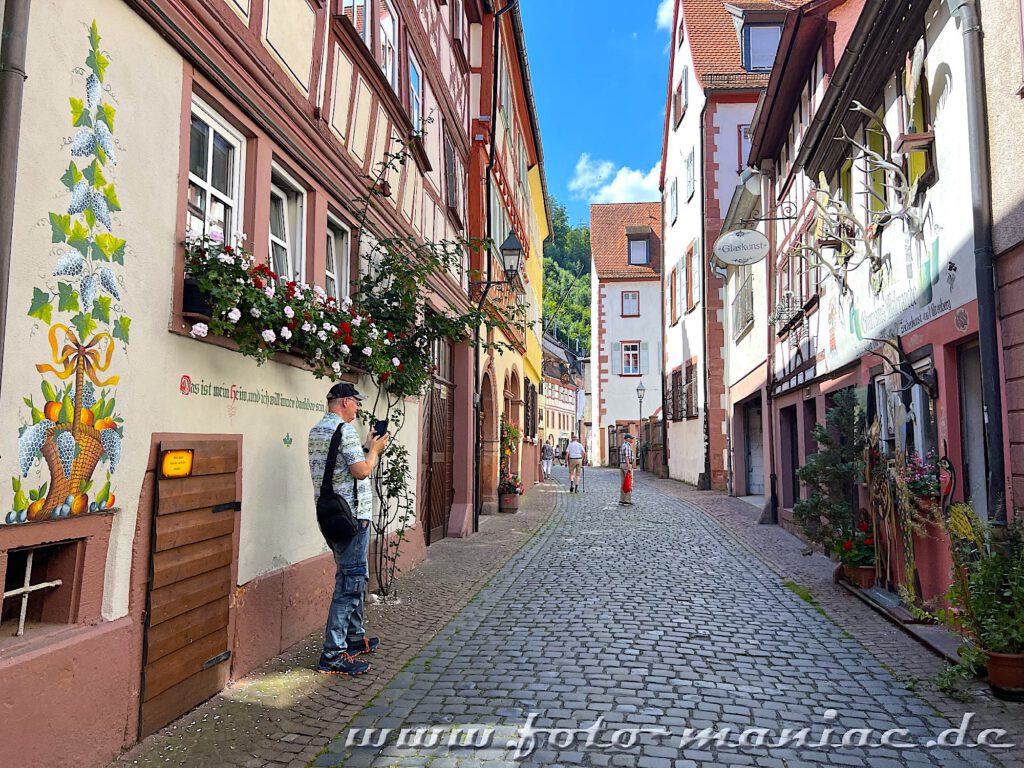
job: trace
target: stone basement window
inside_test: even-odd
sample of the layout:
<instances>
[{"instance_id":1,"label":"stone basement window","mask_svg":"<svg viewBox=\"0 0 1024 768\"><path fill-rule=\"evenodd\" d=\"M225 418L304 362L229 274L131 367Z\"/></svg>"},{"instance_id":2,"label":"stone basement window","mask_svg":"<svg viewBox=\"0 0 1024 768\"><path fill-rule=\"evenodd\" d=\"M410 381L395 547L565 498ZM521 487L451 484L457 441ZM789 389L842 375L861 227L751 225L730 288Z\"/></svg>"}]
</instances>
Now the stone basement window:
<instances>
[{"instance_id":1,"label":"stone basement window","mask_svg":"<svg viewBox=\"0 0 1024 768\"><path fill-rule=\"evenodd\" d=\"M23 636L36 634L58 625L72 624L77 620L79 587L78 581L84 552L84 540L62 542L7 551L2 606L0 613L0 648Z\"/></svg>"}]
</instances>

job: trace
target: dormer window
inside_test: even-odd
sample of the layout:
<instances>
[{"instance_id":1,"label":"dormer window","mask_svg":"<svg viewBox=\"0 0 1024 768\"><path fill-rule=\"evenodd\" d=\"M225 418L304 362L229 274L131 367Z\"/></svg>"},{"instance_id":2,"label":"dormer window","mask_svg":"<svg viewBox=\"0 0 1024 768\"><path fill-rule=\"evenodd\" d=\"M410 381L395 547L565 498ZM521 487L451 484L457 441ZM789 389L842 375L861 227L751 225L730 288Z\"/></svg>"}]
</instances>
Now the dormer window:
<instances>
[{"instance_id":1,"label":"dormer window","mask_svg":"<svg viewBox=\"0 0 1024 768\"><path fill-rule=\"evenodd\" d=\"M650 227L627 227L626 229L628 248L628 264L638 266L646 266L650 264L650 241L651 231Z\"/></svg>"},{"instance_id":2,"label":"dormer window","mask_svg":"<svg viewBox=\"0 0 1024 768\"><path fill-rule=\"evenodd\" d=\"M781 26L773 24L769 25L763 24L754 25L748 24L743 26L743 67L748 71L766 71L772 68L781 35Z\"/></svg>"}]
</instances>

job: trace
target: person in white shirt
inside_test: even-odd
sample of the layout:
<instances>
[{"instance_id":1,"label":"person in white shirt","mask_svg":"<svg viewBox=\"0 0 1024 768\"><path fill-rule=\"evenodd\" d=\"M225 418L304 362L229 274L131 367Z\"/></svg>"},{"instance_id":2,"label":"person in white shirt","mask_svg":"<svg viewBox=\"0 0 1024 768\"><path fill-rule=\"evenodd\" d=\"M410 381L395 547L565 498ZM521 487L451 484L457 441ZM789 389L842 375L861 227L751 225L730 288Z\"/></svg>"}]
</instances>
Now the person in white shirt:
<instances>
[{"instance_id":1,"label":"person in white shirt","mask_svg":"<svg viewBox=\"0 0 1024 768\"><path fill-rule=\"evenodd\" d=\"M568 461L570 473L570 492L578 492L580 477L584 460L585 460L586 452L582 444L577 440L577 436L574 433L570 442L566 448L566 454Z\"/></svg>"}]
</instances>

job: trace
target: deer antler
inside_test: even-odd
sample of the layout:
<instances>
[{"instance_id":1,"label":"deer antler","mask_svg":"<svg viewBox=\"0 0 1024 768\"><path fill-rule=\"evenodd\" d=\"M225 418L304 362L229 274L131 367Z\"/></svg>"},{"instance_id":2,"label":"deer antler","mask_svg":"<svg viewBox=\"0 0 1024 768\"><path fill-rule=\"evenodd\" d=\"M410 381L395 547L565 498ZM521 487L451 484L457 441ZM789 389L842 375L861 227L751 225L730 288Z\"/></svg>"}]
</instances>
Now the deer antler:
<instances>
[{"instance_id":1,"label":"deer antler","mask_svg":"<svg viewBox=\"0 0 1024 768\"><path fill-rule=\"evenodd\" d=\"M862 337L866 340L874 342L887 346L896 352L898 358L899 366L895 365L880 353L869 349L869 353L879 358L891 369L890 373L895 373L909 382L896 391L904 392L910 389L915 385L920 385L928 392L930 396L934 397L935 380L931 377L927 378L922 377L910 364L902 345L901 337L897 335L895 342L889 339L881 339L870 337Z\"/></svg>"}]
</instances>

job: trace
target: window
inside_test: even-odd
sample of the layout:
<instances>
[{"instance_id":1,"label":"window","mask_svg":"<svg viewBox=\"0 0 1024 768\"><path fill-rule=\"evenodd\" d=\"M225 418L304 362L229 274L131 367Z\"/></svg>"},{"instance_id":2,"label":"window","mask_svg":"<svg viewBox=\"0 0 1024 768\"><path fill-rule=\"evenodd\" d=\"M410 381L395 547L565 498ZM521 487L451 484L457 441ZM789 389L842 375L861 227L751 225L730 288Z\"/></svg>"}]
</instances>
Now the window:
<instances>
[{"instance_id":1,"label":"window","mask_svg":"<svg viewBox=\"0 0 1024 768\"><path fill-rule=\"evenodd\" d=\"M464 45L465 13L463 6L463 0L452 0L451 6L452 20L452 37L460 46Z\"/></svg>"},{"instance_id":2,"label":"window","mask_svg":"<svg viewBox=\"0 0 1024 768\"><path fill-rule=\"evenodd\" d=\"M368 0L342 0L342 13L349 21L366 44L372 51L371 42L371 33Z\"/></svg>"},{"instance_id":3,"label":"window","mask_svg":"<svg viewBox=\"0 0 1024 768\"><path fill-rule=\"evenodd\" d=\"M879 168L875 170L868 170L868 208L871 213L879 213L886 209L887 201L887 189L885 177L886 173L884 169ZM884 157L886 156L885 138L879 129L874 127L865 128L866 136L866 146L872 151Z\"/></svg>"},{"instance_id":4,"label":"window","mask_svg":"<svg viewBox=\"0 0 1024 768\"><path fill-rule=\"evenodd\" d=\"M229 243L235 231L240 229L241 213L241 176L243 144L242 139L197 101L193 103L190 130L189 167L187 213L187 227L197 233L206 234L218 231Z\"/></svg>"},{"instance_id":5,"label":"window","mask_svg":"<svg viewBox=\"0 0 1024 768\"><path fill-rule=\"evenodd\" d=\"M749 327L753 325L754 319L752 278L752 271L750 265L745 265L736 268L733 278L737 286L736 292L732 305L732 332L734 341L744 334Z\"/></svg>"},{"instance_id":6,"label":"window","mask_svg":"<svg viewBox=\"0 0 1024 768\"><path fill-rule=\"evenodd\" d=\"M510 88L511 88L508 68L503 50L499 56L499 111L507 126L509 121Z\"/></svg>"},{"instance_id":7,"label":"window","mask_svg":"<svg viewBox=\"0 0 1024 768\"><path fill-rule=\"evenodd\" d=\"M423 103L422 80L421 71L411 51L409 54L409 115L413 126L413 130L417 132L422 130L422 117Z\"/></svg>"},{"instance_id":8,"label":"window","mask_svg":"<svg viewBox=\"0 0 1024 768\"><path fill-rule=\"evenodd\" d=\"M685 368L685 415L688 420L698 416L697 394L697 365L693 362L689 362Z\"/></svg>"},{"instance_id":9,"label":"window","mask_svg":"<svg viewBox=\"0 0 1024 768\"><path fill-rule=\"evenodd\" d=\"M685 28L684 21L681 13L680 15L677 32L677 46L681 46L685 39Z\"/></svg>"},{"instance_id":10,"label":"window","mask_svg":"<svg viewBox=\"0 0 1024 768\"><path fill-rule=\"evenodd\" d=\"M673 224L677 220L678 214L678 200L677 179L674 177L670 185L670 192L669 196L670 200L670 213L671 221Z\"/></svg>"},{"instance_id":11,"label":"window","mask_svg":"<svg viewBox=\"0 0 1024 768\"><path fill-rule=\"evenodd\" d=\"M738 159L737 172L742 172L746 165L750 154L751 146L751 141L750 124L738 125L738 147L739 155Z\"/></svg>"},{"instance_id":12,"label":"window","mask_svg":"<svg viewBox=\"0 0 1024 768\"><path fill-rule=\"evenodd\" d=\"M349 295L350 291L350 241L348 231L336 223L333 219L329 219L327 231L326 263L325 272L325 288L327 295L337 300Z\"/></svg>"},{"instance_id":13,"label":"window","mask_svg":"<svg viewBox=\"0 0 1024 768\"><path fill-rule=\"evenodd\" d=\"M688 155L685 163L686 179L686 198L688 202L693 196L695 189L694 164L695 160L694 151L692 148Z\"/></svg>"},{"instance_id":14,"label":"window","mask_svg":"<svg viewBox=\"0 0 1024 768\"><path fill-rule=\"evenodd\" d=\"M640 299L639 291L623 291L621 294L621 313L623 317L639 317L640 313L639 303Z\"/></svg>"},{"instance_id":15,"label":"window","mask_svg":"<svg viewBox=\"0 0 1024 768\"><path fill-rule=\"evenodd\" d=\"M76 581L82 541L68 542L10 550L7 554L7 562L3 585L2 606L0 610L0 643L11 637L22 637L26 631L45 625L74 623L77 619Z\"/></svg>"},{"instance_id":16,"label":"window","mask_svg":"<svg viewBox=\"0 0 1024 768\"><path fill-rule=\"evenodd\" d=\"M521 135L517 141L517 163L518 167L519 181L524 197L528 196L528 159L525 144Z\"/></svg>"},{"instance_id":17,"label":"window","mask_svg":"<svg viewBox=\"0 0 1024 768\"><path fill-rule=\"evenodd\" d=\"M648 265L650 260L649 245L649 239L645 238L628 238L628 263L631 265Z\"/></svg>"},{"instance_id":18,"label":"window","mask_svg":"<svg viewBox=\"0 0 1024 768\"><path fill-rule=\"evenodd\" d=\"M459 182L461 177L458 160L453 142L449 134L445 134L444 139L446 190L446 203L450 211L456 214L459 218L461 224L461 190Z\"/></svg>"},{"instance_id":19,"label":"window","mask_svg":"<svg viewBox=\"0 0 1024 768\"><path fill-rule=\"evenodd\" d=\"M748 25L743 27L743 50L744 68L749 71L764 70L771 70L776 52L781 35L781 27L777 25Z\"/></svg>"},{"instance_id":20,"label":"window","mask_svg":"<svg viewBox=\"0 0 1024 768\"><path fill-rule=\"evenodd\" d=\"M671 396L671 415L670 417L672 421L679 421L683 419L685 415L684 408L682 371L677 369L672 373Z\"/></svg>"},{"instance_id":21,"label":"window","mask_svg":"<svg viewBox=\"0 0 1024 768\"><path fill-rule=\"evenodd\" d=\"M281 282L303 279L304 267L304 250L303 246L305 193L281 171L275 170L272 175L270 205L269 250L272 270L276 273Z\"/></svg>"},{"instance_id":22,"label":"window","mask_svg":"<svg viewBox=\"0 0 1024 768\"><path fill-rule=\"evenodd\" d=\"M686 306L688 311L693 309L696 303L696 293L694 283L694 243L690 243L685 255Z\"/></svg>"},{"instance_id":23,"label":"window","mask_svg":"<svg viewBox=\"0 0 1024 768\"><path fill-rule=\"evenodd\" d=\"M679 280L678 271L678 267L674 267L671 272L670 276L669 295L669 312L671 320L671 325L675 325L678 321L679 317L679 299L678 284Z\"/></svg>"},{"instance_id":24,"label":"window","mask_svg":"<svg viewBox=\"0 0 1024 768\"><path fill-rule=\"evenodd\" d=\"M380 17L379 21L380 33L380 57L379 62L386 78L394 91L398 93L398 62L397 57L398 17L390 1L382 0L380 4Z\"/></svg>"},{"instance_id":25,"label":"window","mask_svg":"<svg viewBox=\"0 0 1024 768\"><path fill-rule=\"evenodd\" d=\"M622 375L640 375L640 342L629 342L622 344Z\"/></svg>"}]
</instances>

